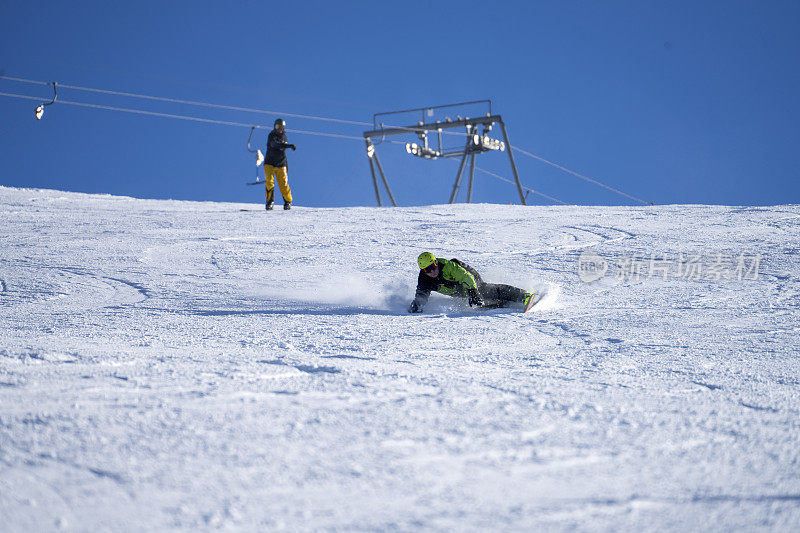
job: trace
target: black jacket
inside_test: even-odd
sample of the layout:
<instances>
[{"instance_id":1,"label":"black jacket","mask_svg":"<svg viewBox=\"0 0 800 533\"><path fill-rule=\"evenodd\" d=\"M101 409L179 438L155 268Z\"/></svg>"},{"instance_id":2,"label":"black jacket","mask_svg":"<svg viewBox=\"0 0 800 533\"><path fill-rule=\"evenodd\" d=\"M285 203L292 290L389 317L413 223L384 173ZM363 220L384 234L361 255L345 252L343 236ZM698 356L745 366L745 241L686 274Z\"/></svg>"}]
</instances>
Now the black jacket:
<instances>
[{"instance_id":1,"label":"black jacket","mask_svg":"<svg viewBox=\"0 0 800 533\"><path fill-rule=\"evenodd\" d=\"M290 145L285 134L274 129L268 134L267 147L267 152L265 158L265 165L270 165L276 167L282 167L287 166L287 160L285 152Z\"/></svg>"}]
</instances>

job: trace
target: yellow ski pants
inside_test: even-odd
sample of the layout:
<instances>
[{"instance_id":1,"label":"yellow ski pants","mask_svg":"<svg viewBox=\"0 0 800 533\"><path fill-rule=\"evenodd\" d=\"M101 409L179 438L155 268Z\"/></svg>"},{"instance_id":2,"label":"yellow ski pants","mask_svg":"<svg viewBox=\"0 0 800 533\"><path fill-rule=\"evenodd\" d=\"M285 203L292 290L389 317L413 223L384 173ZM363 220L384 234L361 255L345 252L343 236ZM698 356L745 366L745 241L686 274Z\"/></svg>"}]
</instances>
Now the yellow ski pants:
<instances>
[{"instance_id":1,"label":"yellow ski pants","mask_svg":"<svg viewBox=\"0 0 800 533\"><path fill-rule=\"evenodd\" d=\"M288 181L287 167L274 167L270 165L264 165L265 171L265 185L266 189L265 194L267 201L268 201L274 198L274 178L277 178L279 188L285 202L292 202L292 196Z\"/></svg>"}]
</instances>

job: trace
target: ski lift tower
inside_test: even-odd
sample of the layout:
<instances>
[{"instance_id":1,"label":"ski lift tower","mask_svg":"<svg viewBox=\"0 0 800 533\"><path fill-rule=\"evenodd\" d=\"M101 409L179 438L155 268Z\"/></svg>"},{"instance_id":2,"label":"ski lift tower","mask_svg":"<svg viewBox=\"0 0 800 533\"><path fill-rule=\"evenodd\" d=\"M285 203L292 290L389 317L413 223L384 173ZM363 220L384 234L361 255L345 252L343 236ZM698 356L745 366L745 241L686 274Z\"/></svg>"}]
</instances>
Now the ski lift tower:
<instances>
[{"instance_id":1,"label":"ski lift tower","mask_svg":"<svg viewBox=\"0 0 800 533\"><path fill-rule=\"evenodd\" d=\"M391 191L386 175L378 157L376 146L390 136L416 134L421 144L414 142L405 144L406 151L411 155L429 160L442 158L461 157L460 164L449 201L451 204L455 201L461 182L467 159L469 159L469 178L466 203L471 203L474 178L475 156L486 151L507 151L514 178L522 205L527 205L513 156L506 128L501 115L492 113L491 99L445 105L411 109L375 114L373 120L373 129L363 133L378 206L383 206L376 173L376 168L393 206L397 205ZM482 116L472 118L457 116L455 120L445 116L443 120L431 121L438 111L450 108L471 106L486 105L488 109ZM444 149L442 135L444 131L452 128L466 128L466 145L455 149ZM384 121L390 116L410 113L421 113L421 119L415 124L404 126L387 126ZM503 136L503 141L488 137L494 125L499 125ZM429 136L433 132L437 139L436 148L432 147Z\"/></svg>"}]
</instances>

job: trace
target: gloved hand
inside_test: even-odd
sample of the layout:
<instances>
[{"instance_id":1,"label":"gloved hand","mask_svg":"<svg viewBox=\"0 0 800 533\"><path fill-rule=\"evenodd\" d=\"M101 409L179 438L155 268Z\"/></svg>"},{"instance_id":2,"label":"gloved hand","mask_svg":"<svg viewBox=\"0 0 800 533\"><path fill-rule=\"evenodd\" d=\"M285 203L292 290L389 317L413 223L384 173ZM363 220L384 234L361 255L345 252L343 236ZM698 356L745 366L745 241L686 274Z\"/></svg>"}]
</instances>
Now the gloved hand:
<instances>
[{"instance_id":1,"label":"gloved hand","mask_svg":"<svg viewBox=\"0 0 800 533\"><path fill-rule=\"evenodd\" d=\"M290 144L289 147L290 148L294 151L296 150L296 146L294 144Z\"/></svg>"},{"instance_id":2,"label":"gloved hand","mask_svg":"<svg viewBox=\"0 0 800 533\"><path fill-rule=\"evenodd\" d=\"M408 310L409 313L422 313L422 307L418 305L416 300L413 300Z\"/></svg>"},{"instance_id":3,"label":"gloved hand","mask_svg":"<svg viewBox=\"0 0 800 533\"><path fill-rule=\"evenodd\" d=\"M469 303L471 307L473 306L481 307L484 305L484 301L476 289L471 289L468 291Z\"/></svg>"}]
</instances>

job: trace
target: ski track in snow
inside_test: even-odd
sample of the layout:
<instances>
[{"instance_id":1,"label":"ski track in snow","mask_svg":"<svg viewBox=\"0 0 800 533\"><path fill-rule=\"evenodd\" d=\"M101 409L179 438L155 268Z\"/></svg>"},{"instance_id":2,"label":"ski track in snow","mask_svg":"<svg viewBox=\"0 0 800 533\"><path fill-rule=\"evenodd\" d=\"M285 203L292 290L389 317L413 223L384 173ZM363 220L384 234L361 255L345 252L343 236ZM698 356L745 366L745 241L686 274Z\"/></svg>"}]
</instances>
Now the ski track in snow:
<instances>
[{"instance_id":1,"label":"ski track in snow","mask_svg":"<svg viewBox=\"0 0 800 533\"><path fill-rule=\"evenodd\" d=\"M268 213L244 204L165 201L0 187L2 250L0 258L0 530L237 529L262 530L707 530L797 530L800 526L800 367L798 363L800 290L800 207L649 206L645 207L527 207L478 204L405 208L297 209ZM416 279L415 258L423 249L468 261L488 280L547 290L544 299L527 315L510 308L476 312L460 302L433 294L424 314L406 314ZM613 279L581 284L576 271L577 256L587 248L614 260L635 254L763 254L758 280Z\"/></svg>"}]
</instances>

